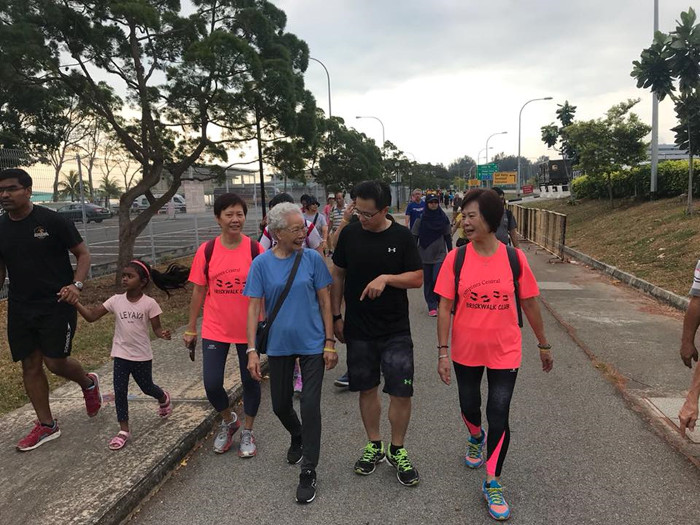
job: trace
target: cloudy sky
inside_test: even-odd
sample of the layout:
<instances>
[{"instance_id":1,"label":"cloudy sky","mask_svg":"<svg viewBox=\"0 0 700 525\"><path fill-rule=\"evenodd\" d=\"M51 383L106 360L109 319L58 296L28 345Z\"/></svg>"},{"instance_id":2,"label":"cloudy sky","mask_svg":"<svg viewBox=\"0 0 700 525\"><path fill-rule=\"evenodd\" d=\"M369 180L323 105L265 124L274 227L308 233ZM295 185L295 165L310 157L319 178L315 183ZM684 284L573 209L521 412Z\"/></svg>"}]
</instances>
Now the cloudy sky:
<instances>
[{"instance_id":1,"label":"cloudy sky","mask_svg":"<svg viewBox=\"0 0 700 525\"><path fill-rule=\"evenodd\" d=\"M540 127L554 121L556 105L566 100L578 107L577 119L600 118L610 106L628 98L642 98L635 111L647 122L651 124L651 95L637 88L630 72L642 49L651 43L653 30L653 0L487 0L272 0L288 14L288 30L308 42L312 56L324 62L331 74L333 114L344 118L348 124L381 142L381 126L376 120L355 120L356 114L380 117L385 126L386 138L421 161L446 164L464 154L476 158L490 134L505 130L509 133L491 138L491 156L501 151L516 155L518 144L518 114L523 103L532 98L552 96L554 101L533 102L522 112L522 156L534 158L542 154L556 155L540 142ZM307 87L316 95L318 105L328 111L326 76L321 66L311 61L306 74ZM681 11L688 10L690 0L660 0L659 30L672 31ZM675 125L672 103L666 99L660 106L660 143L674 141L670 128Z\"/></svg>"}]
</instances>

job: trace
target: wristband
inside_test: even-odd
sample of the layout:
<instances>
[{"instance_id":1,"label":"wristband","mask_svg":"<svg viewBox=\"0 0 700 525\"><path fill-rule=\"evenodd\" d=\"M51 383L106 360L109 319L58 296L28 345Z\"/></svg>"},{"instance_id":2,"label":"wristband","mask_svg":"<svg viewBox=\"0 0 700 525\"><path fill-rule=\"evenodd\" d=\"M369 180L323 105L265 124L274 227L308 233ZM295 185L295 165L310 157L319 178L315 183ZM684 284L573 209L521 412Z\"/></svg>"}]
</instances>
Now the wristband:
<instances>
[{"instance_id":1,"label":"wristband","mask_svg":"<svg viewBox=\"0 0 700 525\"><path fill-rule=\"evenodd\" d=\"M551 350L551 344L541 344L537 343L539 344L537 345L540 350Z\"/></svg>"},{"instance_id":2,"label":"wristband","mask_svg":"<svg viewBox=\"0 0 700 525\"><path fill-rule=\"evenodd\" d=\"M190 331L186 331L185 330L184 335L192 336L196 336L199 334L195 331L196 332Z\"/></svg>"},{"instance_id":3,"label":"wristband","mask_svg":"<svg viewBox=\"0 0 700 525\"><path fill-rule=\"evenodd\" d=\"M438 354L438 359L445 359L449 358L449 355L447 354L440 354L439 356Z\"/></svg>"},{"instance_id":4,"label":"wristband","mask_svg":"<svg viewBox=\"0 0 700 525\"><path fill-rule=\"evenodd\" d=\"M336 340L332 338L327 338L326 337L325 342L330 342L334 344L336 343Z\"/></svg>"},{"instance_id":5,"label":"wristband","mask_svg":"<svg viewBox=\"0 0 700 525\"><path fill-rule=\"evenodd\" d=\"M333 315L333 322L335 322L339 320L342 320L342 314L337 314L339 315Z\"/></svg>"},{"instance_id":6,"label":"wristband","mask_svg":"<svg viewBox=\"0 0 700 525\"><path fill-rule=\"evenodd\" d=\"M333 349L335 348L330 348L326 347L322 350L325 352L337 353L337 350Z\"/></svg>"},{"instance_id":7,"label":"wristband","mask_svg":"<svg viewBox=\"0 0 700 525\"><path fill-rule=\"evenodd\" d=\"M437 348L439 350L443 348L449 348L449 346L447 345L438 345Z\"/></svg>"},{"instance_id":8,"label":"wristband","mask_svg":"<svg viewBox=\"0 0 700 525\"><path fill-rule=\"evenodd\" d=\"M256 352L256 348L252 347L251 347L246 350L246 355L253 352Z\"/></svg>"}]
</instances>

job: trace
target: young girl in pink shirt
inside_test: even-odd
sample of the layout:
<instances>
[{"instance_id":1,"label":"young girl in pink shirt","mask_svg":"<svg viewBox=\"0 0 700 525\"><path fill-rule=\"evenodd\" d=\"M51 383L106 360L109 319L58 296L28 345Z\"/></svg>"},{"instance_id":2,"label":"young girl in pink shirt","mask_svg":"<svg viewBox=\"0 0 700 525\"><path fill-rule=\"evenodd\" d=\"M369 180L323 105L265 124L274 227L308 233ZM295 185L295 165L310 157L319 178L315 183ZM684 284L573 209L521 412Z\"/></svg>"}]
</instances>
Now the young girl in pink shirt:
<instances>
[{"instance_id":1,"label":"young girl in pink shirt","mask_svg":"<svg viewBox=\"0 0 700 525\"><path fill-rule=\"evenodd\" d=\"M189 269L178 265L170 265L165 273L159 272L140 260L136 259L128 263L122 272L122 283L125 293L114 295L98 307L88 308L78 302L75 306L86 321L95 322L111 311L115 317L115 329L111 354L114 364L114 387L115 403L120 430L116 436L109 441L110 450L118 450L124 447L130 437L128 414L128 387L131 374L143 393L157 399L159 403L158 414L161 418L166 418L172 413L172 405L169 393L154 383L152 376L152 360L153 356L149 334L149 322L156 336L170 341L171 332L162 328L160 320L161 308L154 299L144 294L144 290L151 281L159 288L169 294L169 290L183 288L187 280Z\"/></svg>"}]
</instances>

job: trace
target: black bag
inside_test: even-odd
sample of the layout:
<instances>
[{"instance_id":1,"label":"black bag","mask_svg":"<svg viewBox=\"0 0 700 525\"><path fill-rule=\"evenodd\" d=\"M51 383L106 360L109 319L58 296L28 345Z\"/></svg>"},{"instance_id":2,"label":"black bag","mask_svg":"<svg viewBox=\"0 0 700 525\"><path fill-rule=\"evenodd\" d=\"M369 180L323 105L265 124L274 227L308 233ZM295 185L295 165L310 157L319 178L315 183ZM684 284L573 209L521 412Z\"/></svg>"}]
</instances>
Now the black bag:
<instances>
[{"instance_id":1,"label":"black bag","mask_svg":"<svg viewBox=\"0 0 700 525\"><path fill-rule=\"evenodd\" d=\"M267 350L268 337L271 326L290 290L302 258L304 250L300 250L297 254L284 289L268 318L258 323L256 335L256 349L259 354L265 354Z\"/></svg>"}]
</instances>

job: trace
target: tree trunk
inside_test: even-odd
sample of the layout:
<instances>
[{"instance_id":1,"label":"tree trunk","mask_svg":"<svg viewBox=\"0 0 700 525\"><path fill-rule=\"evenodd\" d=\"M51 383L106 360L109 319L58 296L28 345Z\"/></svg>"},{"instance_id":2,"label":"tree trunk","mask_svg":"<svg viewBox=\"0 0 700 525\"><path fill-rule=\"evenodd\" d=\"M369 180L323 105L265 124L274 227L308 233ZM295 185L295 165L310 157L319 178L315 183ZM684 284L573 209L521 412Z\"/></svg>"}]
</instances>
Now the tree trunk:
<instances>
[{"instance_id":1,"label":"tree trunk","mask_svg":"<svg viewBox=\"0 0 700 525\"><path fill-rule=\"evenodd\" d=\"M608 189L610 205L611 209L614 208L613 191L611 174L607 174L608 184Z\"/></svg>"},{"instance_id":2,"label":"tree trunk","mask_svg":"<svg viewBox=\"0 0 700 525\"><path fill-rule=\"evenodd\" d=\"M55 167L55 169L53 187L53 192L52 199L53 203L58 201L58 197L59 191L58 189L60 172L61 166Z\"/></svg>"}]
</instances>

